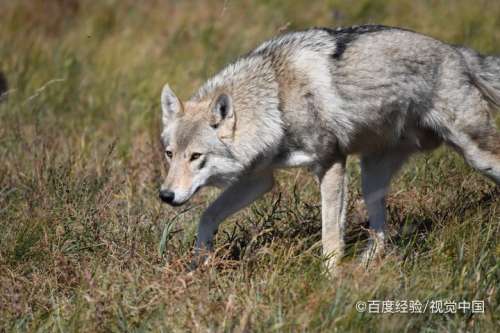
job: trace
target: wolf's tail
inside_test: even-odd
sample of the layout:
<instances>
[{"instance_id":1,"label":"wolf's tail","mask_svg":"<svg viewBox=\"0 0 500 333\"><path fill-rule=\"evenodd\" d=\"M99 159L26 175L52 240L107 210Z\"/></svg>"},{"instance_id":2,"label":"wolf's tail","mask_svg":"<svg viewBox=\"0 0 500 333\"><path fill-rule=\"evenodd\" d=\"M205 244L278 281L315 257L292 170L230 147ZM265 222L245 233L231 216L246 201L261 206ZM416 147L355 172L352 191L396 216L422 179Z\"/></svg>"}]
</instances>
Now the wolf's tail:
<instances>
[{"instance_id":1,"label":"wolf's tail","mask_svg":"<svg viewBox=\"0 0 500 333\"><path fill-rule=\"evenodd\" d=\"M490 102L493 105L500 109L500 57L490 56L484 56L471 49L463 47L459 47L458 50L464 58L470 70L470 72L473 82Z\"/></svg>"}]
</instances>

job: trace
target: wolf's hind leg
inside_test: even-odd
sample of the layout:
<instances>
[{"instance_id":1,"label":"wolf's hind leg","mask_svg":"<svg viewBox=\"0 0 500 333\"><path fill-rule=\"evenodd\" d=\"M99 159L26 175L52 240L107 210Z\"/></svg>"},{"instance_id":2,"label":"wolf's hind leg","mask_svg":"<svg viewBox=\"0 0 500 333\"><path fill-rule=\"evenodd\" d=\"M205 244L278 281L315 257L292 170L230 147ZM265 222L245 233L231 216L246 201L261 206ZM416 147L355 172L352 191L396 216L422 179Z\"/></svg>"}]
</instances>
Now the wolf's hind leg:
<instances>
[{"instance_id":1,"label":"wolf's hind leg","mask_svg":"<svg viewBox=\"0 0 500 333\"><path fill-rule=\"evenodd\" d=\"M458 135L454 135L451 141L452 146L456 148L463 156L469 165L487 177L495 181L497 185L500 185L500 134L491 126L486 126L488 127L472 131L470 127Z\"/></svg>"},{"instance_id":2,"label":"wolf's hind leg","mask_svg":"<svg viewBox=\"0 0 500 333\"><path fill-rule=\"evenodd\" d=\"M213 246L213 237L218 228L219 224L226 218L247 206L264 194L272 189L274 181L272 172L244 177L229 187L208 207L202 215L198 228L198 235L195 247L195 255L200 257L201 252L211 251ZM196 258L197 261L202 258Z\"/></svg>"},{"instance_id":3,"label":"wolf's hind leg","mask_svg":"<svg viewBox=\"0 0 500 333\"><path fill-rule=\"evenodd\" d=\"M455 149L461 154L469 165L487 177L500 184L500 135L494 127L494 107L488 99L489 93L498 93L493 86L489 87L487 82L477 83L477 78L473 85L458 85L451 80L446 83L452 85L443 88L436 94L441 97L436 100L435 109L428 113L427 117L440 134L444 141ZM444 110L447 112L435 113L439 110ZM447 103L439 102L441 100Z\"/></svg>"},{"instance_id":4,"label":"wolf's hind leg","mask_svg":"<svg viewBox=\"0 0 500 333\"><path fill-rule=\"evenodd\" d=\"M326 170L324 170L318 175L320 180L322 212L322 238L323 254L328 257L327 267L331 273L334 273L335 268L338 261L344 254L344 229L346 217L347 203L348 194L347 187L347 178L345 173L346 163L346 158L342 157L337 160Z\"/></svg>"},{"instance_id":5,"label":"wolf's hind leg","mask_svg":"<svg viewBox=\"0 0 500 333\"><path fill-rule=\"evenodd\" d=\"M363 156L361 160L362 191L366 207L368 211L370 230L370 237L368 246L363 255L362 259L364 264L368 264L372 258L383 253L385 238L386 204L386 196L390 186L390 182L392 177L400 168L406 160L409 154L408 152L392 152Z\"/></svg>"}]
</instances>

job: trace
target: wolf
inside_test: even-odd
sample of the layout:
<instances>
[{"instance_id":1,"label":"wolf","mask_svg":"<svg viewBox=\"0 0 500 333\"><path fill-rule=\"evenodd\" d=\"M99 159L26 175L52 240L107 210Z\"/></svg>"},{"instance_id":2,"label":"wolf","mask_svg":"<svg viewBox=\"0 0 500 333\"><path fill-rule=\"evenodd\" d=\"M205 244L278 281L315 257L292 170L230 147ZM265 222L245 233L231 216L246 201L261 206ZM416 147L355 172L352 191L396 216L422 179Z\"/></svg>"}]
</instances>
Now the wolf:
<instances>
[{"instance_id":1,"label":"wolf","mask_svg":"<svg viewBox=\"0 0 500 333\"><path fill-rule=\"evenodd\" d=\"M371 238L363 256L365 262L383 253L386 236L386 217L385 200L391 179L412 153L434 149L444 143L460 153L469 165L498 184L500 180L500 135L493 125L493 112L500 107L500 57L482 55L467 47L452 45L406 29L377 25L365 25L337 29L319 28L284 33L267 41L227 66L209 80L187 101L181 102L167 83L163 88L161 98L163 128L161 138L170 168L159 193L160 200L174 206L184 204L203 186L215 186L225 190L204 212L199 223L195 249L198 254L212 249L214 235L223 220L242 209L273 188L273 172L278 168L306 167L317 177L321 191L322 246L327 266L333 272L344 252L344 229L346 222L347 194L346 157L354 154L360 157L363 200L367 206Z\"/></svg>"}]
</instances>

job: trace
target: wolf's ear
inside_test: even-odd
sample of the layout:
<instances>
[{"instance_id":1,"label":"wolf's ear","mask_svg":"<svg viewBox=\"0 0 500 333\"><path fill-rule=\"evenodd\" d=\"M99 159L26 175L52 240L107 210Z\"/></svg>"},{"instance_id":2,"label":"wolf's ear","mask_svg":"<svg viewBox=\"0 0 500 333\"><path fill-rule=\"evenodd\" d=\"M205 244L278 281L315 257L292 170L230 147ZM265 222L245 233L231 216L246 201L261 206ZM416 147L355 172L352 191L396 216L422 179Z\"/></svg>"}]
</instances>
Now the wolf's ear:
<instances>
[{"instance_id":1,"label":"wolf's ear","mask_svg":"<svg viewBox=\"0 0 500 333\"><path fill-rule=\"evenodd\" d=\"M217 130L220 139L225 139L232 138L234 133L236 118L234 112L232 101L231 97L227 93L222 93L217 97L212 105L210 119L210 126Z\"/></svg>"},{"instance_id":2,"label":"wolf's ear","mask_svg":"<svg viewBox=\"0 0 500 333\"><path fill-rule=\"evenodd\" d=\"M163 125L165 125L172 119L176 116L181 115L182 111L181 103L180 101L171 89L168 84L165 84L162 90L161 96L162 114Z\"/></svg>"}]
</instances>

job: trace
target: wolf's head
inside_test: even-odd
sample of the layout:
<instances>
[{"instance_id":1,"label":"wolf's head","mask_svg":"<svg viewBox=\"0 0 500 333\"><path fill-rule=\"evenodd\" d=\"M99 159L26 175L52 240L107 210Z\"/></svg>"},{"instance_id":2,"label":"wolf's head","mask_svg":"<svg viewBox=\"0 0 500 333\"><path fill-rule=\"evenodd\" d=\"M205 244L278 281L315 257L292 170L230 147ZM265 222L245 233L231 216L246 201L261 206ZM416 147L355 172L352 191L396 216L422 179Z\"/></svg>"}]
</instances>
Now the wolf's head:
<instances>
[{"instance_id":1,"label":"wolf's head","mask_svg":"<svg viewBox=\"0 0 500 333\"><path fill-rule=\"evenodd\" d=\"M231 151L230 145L234 137L236 119L230 95L222 90L214 98L199 102L190 101L186 103L182 103L173 92L168 85L164 85L161 97L163 130L161 135L165 156L170 166L167 177L160 189L160 200L175 206L185 203L202 187L207 185L222 186L230 182L242 172L243 168L242 164L237 161Z\"/></svg>"}]
</instances>

